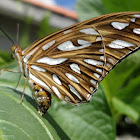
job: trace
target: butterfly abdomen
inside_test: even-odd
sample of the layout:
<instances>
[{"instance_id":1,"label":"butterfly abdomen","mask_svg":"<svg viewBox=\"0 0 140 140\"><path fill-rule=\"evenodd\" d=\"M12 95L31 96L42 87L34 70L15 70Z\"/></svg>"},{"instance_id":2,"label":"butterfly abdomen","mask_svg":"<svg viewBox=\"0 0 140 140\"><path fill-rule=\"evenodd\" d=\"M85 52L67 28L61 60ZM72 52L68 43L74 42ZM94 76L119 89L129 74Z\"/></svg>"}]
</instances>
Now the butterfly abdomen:
<instances>
[{"instance_id":1,"label":"butterfly abdomen","mask_svg":"<svg viewBox=\"0 0 140 140\"><path fill-rule=\"evenodd\" d=\"M38 111L41 116L46 113L49 108L51 105L51 94L47 91L34 82L35 81L29 80L29 85L32 91L32 94L39 106Z\"/></svg>"}]
</instances>

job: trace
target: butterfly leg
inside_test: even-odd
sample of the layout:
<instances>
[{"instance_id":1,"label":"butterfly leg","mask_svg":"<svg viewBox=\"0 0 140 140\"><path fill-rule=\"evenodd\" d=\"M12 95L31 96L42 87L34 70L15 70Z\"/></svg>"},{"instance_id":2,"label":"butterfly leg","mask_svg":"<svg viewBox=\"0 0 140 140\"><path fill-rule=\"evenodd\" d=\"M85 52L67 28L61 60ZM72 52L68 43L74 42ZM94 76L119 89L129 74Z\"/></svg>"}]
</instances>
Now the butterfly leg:
<instances>
[{"instance_id":1,"label":"butterfly leg","mask_svg":"<svg viewBox=\"0 0 140 140\"><path fill-rule=\"evenodd\" d=\"M17 71L10 70L6 69L2 69L1 71L0 69L0 76L4 70L5 71L17 73L21 73L20 75L20 79L22 74L21 72ZM19 82L18 80L18 84L17 84L15 89L16 89L19 83Z\"/></svg>"},{"instance_id":2,"label":"butterfly leg","mask_svg":"<svg viewBox=\"0 0 140 140\"><path fill-rule=\"evenodd\" d=\"M17 85L16 85L15 89L18 87L22 74L21 72L19 78Z\"/></svg>"},{"instance_id":3,"label":"butterfly leg","mask_svg":"<svg viewBox=\"0 0 140 140\"><path fill-rule=\"evenodd\" d=\"M1 75L3 71L13 72L16 73L21 73L19 71L15 71L2 68L4 69L0 70L0 75Z\"/></svg>"},{"instance_id":4,"label":"butterfly leg","mask_svg":"<svg viewBox=\"0 0 140 140\"><path fill-rule=\"evenodd\" d=\"M24 83L24 88L22 93L21 102L20 103L22 104L24 96L25 89L26 87L27 79L24 75L25 82Z\"/></svg>"}]
</instances>

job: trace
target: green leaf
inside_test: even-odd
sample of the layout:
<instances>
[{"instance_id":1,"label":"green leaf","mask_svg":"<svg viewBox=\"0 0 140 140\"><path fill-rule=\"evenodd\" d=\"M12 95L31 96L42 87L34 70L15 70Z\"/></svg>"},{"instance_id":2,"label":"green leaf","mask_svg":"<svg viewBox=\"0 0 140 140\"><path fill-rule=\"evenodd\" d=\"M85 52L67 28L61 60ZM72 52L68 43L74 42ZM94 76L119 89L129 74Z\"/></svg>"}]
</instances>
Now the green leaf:
<instances>
[{"instance_id":1,"label":"green leaf","mask_svg":"<svg viewBox=\"0 0 140 140\"><path fill-rule=\"evenodd\" d=\"M79 20L81 21L92 18L98 16L102 14L104 14L108 13L108 11L104 6L102 2L102 0L78 0L75 9L76 7L76 12L77 10Z\"/></svg>"},{"instance_id":2,"label":"green leaf","mask_svg":"<svg viewBox=\"0 0 140 140\"><path fill-rule=\"evenodd\" d=\"M48 120L44 117L39 116L39 115L36 109L36 104L34 104L34 101L29 96L25 95L24 101L21 106L21 103L20 105L21 96L21 92L19 92L13 89L4 87L0 87L0 132L2 133L3 139L7 139L3 136L12 137L15 139L34 139L39 140L40 138L43 139L53 140L60 139L57 133Z\"/></svg>"},{"instance_id":3,"label":"green leaf","mask_svg":"<svg viewBox=\"0 0 140 140\"><path fill-rule=\"evenodd\" d=\"M108 0L102 0L104 5L109 11L110 12L115 12L130 11L139 11L139 9L140 1L138 0L132 0L134 1L126 0L110 0L112 1Z\"/></svg>"},{"instance_id":4,"label":"green leaf","mask_svg":"<svg viewBox=\"0 0 140 140\"><path fill-rule=\"evenodd\" d=\"M140 120L137 119L140 119L140 107L139 109L140 103L140 89L139 91L140 87L140 76L137 77L132 79L131 80L125 88L122 88L120 92L119 92L117 97L126 104L130 106L129 107L137 112L138 115L139 113L139 117L133 117L133 120L132 117L131 118L135 124L136 123ZM129 112L131 113L128 116L132 116L136 114L136 113ZM139 125L140 127L140 124Z\"/></svg>"},{"instance_id":5,"label":"green leaf","mask_svg":"<svg viewBox=\"0 0 140 140\"><path fill-rule=\"evenodd\" d=\"M139 117L139 113L135 110L128 104L125 103L117 98L114 97L112 100L112 103L114 107L119 113L130 117L134 122L138 121Z\"/></svg>"},{"instance_id":6,"label":"green leaf","mask_svg":"<svg viewBox=\"0 0 140 140\"><path fill-rule=\"evenodd\" d=\"M99 87L99 89L97 93L93 96L93 98L90 103L84 104L82 104L78 106L74 106L70 105L65 102L53 97L52 101L52 105L48 112L44 117L40 118L40 116L38 116L37 109L37 105L35 104L35 100L32 100L31 95L31 91L30 93L29 88L26 89L25 96L23 103L23 107L19 104L21 97L21 92L16 91L10 88L2 88L0 93L1 94L2 94L1 100L2 100L1 106L5 112L5 106L6 108L6 112L8 112L14 110L13 112L13 116L16 116L20 109L20 115L23 114L24 119L26 119L25 123L23 124L29 123L34 126L35 121L33 116L31 112L39 117L44 123L45 120L45 127L47 127L50 131L50 129L54 129L54 133L58 135L56 138L58 137L61 139L71 139L76 140L81 139L79 140L85 139L89 140L93 138L99 140L103 140L101 139L108 140L112 139L111 140L115 139L115 127L114 122L112 116L101 87ZM12 73L4 72L0 80L0 85L4 85L4 84L9 87L13 87L17 84L17 79L15 75L17 75L17 73ZM11 69L15 69L15 64L11 64L5 68ZM19 85L18 89L23 90L24 81L21 81L20 85ZM23 118L19 116L21 122L18 122L19 126L21 125L22 127ZM38 124L38 129L43 129L41 125L39 126ZM14 117L10 119L12 120L10 121L14 121ZM32 118L32 120L28 121L28 118ZM41 135L36 132L36 135ZM9 131L8 127L10 127L11 126L6 126ZM25 132L29 132L27 131L26 131L22 128ZM20 93L20 95L18 94L16 93ZM34 132L30 132L31 134ZM13 107L14 109L11 108Z\"/></svg>"},{"instance_id":7,"label":"green leaf","mask_svg":"<svg viewBox=\"0 0 140 140\"><path fill-rule=\"evenodd\" d=\"M73 106L65 104L57 104L57 102L54 102L52 107L49 112L56 121L57 123L61 125L62 128L71 139L76 140L80 139L81 140L86 140L84 139L91 140L91 139L98 140L111 140L115 139L115 128L113 119L107 103L104 95L103 92L100 87L97 93L95 93L90 103L86 104L82 104L78 106Z\"/></svg>"},{"instance_id":8,"label":"green leaf","mask_svg":"<svg viewBox=\"0 0 140 140\"><path fill-rule=\"evenodd\" d=\"M139 73L140 67L139 56L139 52L136 52L136 53L130 56L122 62L114 69L113 69L107 77L103 80L102 85L104 89L108 102L112 111L114 117L117 122L121 116L121 115L125 115L131 118L134 123L137 123L139 118L140 112L139 108L140 104L137 99L140 95L139 89L140 81ZM114 99L118 99L121 103L122 106L117 106L117 100L114 105ZM137 108L136 106L137 103Z\"/></svg>"}]
</instances>

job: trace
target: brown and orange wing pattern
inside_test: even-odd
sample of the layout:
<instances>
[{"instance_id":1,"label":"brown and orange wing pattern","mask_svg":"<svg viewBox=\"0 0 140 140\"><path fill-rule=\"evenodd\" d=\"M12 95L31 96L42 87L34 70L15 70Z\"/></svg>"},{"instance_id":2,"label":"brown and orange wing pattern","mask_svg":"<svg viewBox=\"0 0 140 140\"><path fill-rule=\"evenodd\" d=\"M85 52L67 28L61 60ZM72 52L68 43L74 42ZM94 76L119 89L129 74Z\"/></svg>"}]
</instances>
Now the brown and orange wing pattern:
<instances>
[{"instance_id":1,"label":"brown and orange wing pattern","mask_svg":"<svg viewBox=\"0 0 140 140\"><path fill-rule=\"evenodd\" d=\"M85 29L81 28L82 29L78 28L74 33L68 33L69 37L66 38L61 40L59 38L48 43L43 45L41 51L46 51L46 54L36 52L29 61L29 65L31 65L31 67L30 72L36 77L42 81L49 87L49 91L52 91L59 98L75 104L79 103L83 101L89 101L92 94L97 88L98 86L98 81L101 76L102 76L104 65L104 46L102 45L102 41L98 41L98 39L99 33L93 29L91 33L91 28L90 31L90 35L84 33L84 32L89 29L86 27ZM38 68L43 68L43 70L41 69ZM97 35L94 34L96 33Z\"/></svg>"},{"instance_id":2,"label":"brown and orange wing pattern","mask_svg":"<svg viewBox=\"0 0 140 140\"><path fill-rule=\"evenodd\" d=\"M70 103L77 104L81 102L88 101L91 99L91 95L97 90L98 84L117 63L125 57L136 50L140 47L140 12L124 12L120 13L110 14L91 19L77 24L64 29L45 37L38 41L34 43L29 47L23 51L24 59L23 59L29 69L29 78L31 79L50 92L57 96L57 97Z\"/></svg>"},{"instance_id":3,"label":"brown and orange wing pattern","mask_svg":"<svg viewBox=\"0 0 140 140\"><path fill-rule=\"evenodd\" d=\"M105 75L118 63L127 56L139 49L140 45L140 11L139 13L129 12L123 12L125 13L120 13L113 15L103 17L97 22L99 23L95 23L94 26L102 36L102 40L104 45L105 45L105 55L106 59L105 68L106 72Z\"/></svg>"}]
</instances>

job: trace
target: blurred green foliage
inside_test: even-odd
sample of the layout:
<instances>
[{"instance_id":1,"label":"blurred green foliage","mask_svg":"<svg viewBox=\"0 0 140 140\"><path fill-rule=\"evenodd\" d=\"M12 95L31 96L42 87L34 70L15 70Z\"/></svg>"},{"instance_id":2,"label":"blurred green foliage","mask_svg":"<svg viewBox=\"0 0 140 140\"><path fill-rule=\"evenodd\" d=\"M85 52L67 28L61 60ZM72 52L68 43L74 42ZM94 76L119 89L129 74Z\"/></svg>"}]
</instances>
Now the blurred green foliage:
<instances>
[{"instance_id":1,"label":"blurred green foliage","mask_svg":"<svg viewBox=\"0 0 140 140\"><path fill-rule=\"evenodd\" d=\"M21 36L19 42L20 40L20 45L21 45L23 49L27 47L30 43L30 29L33 21L32 17L27 17L26 19L25 17L24 24L24 30Z\"/></svg>"},{"instance_id":2,"label":"blurred green foliage","mask_svg":"<svg viewBox=\"0 0 140 140\"><path fill-rule=\"evenodd\" d=\"M132 0L134 1L126 0L77 0L76 11L77 11L79 20L81 21L92 18L98 16L109 13L119 12L128 11L138 11L140 10L139 6L140 2L139 0Z\"/></svg>"},{"instance_id":3,"label":"blurred green foliage","mask_svg":"<svg viewBox=\"0 0 140 140\"><path fill-rule=\"evenodd\" d=\"M40 27L38 32L37 33L38 38L41 38L47 35L52 33L53 32L57 31L58 29L57 28L53 28L51 27L49 21L48 23L49 16L50 18L50 13L47 13L45 17L44 17L40 23Z\"/></svg>"},{"instance_id":4,"label":"blurred green foliage","mask_svg":"<svg viewBox=\"0 0 140 140\"><path fill-rule=\"evenodd\" d=\"M66 104L65 102L53 97L52 102L52 106L46 115L42 117L38 115L36 102L31 98L31 92L27 86L25 93L26 93L24 100L23 105L19 104L23 88L24 80L22 79L17 90L14 89L18 79L17 74L4 72L0 78L0 123L0 134L7 135L13 134L17 139L58 139L89 140L93 139L96 140L115 140L116 132L115 127L118 122L119 124L123 115L127 116L138 126L140 126L140 89L139 91L140 83L140 77L139 73L140 69L140 52L137 52L127 58L111 71L109 75L104 79L100 85L98 90L93 97L90 103L81 105L76 107ZM76 9L80 20L83 20L111 12L115 12L133 10L138 11L139 0L135 0L131 2L118 0L78 0L77 2ZM51 27L48 21L49 17L48 13L41 22L37 34L38 38L41 38L46 35L57 30ZM0 51L0 64L1 68L13 69L13 70L17 69L17 65L11 61L9 53ZM32 18L27 18L25 21L26 25L20 41L21 46L25 47L30 44L29 38L29 34L32 21ZM130 6L132 3L132 7Z\"/></svg>"},{"instance_id":5,"label":"blurred green foliage","mask_svg":"<svg viewBox=\"0 0 140 140\"><path fill-rule=\"evenodd\" d=\"M11 56L11 53L3 51L0 51L0 65L3 65L7 63L10 63L12 60L10 56Z\"/></svg>"}]
</instances>

